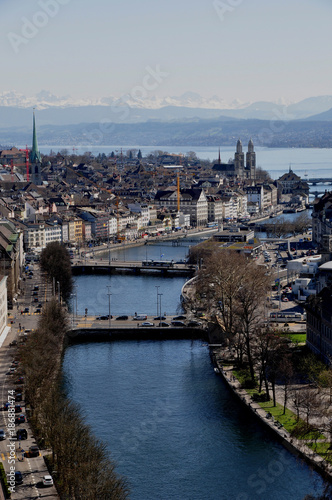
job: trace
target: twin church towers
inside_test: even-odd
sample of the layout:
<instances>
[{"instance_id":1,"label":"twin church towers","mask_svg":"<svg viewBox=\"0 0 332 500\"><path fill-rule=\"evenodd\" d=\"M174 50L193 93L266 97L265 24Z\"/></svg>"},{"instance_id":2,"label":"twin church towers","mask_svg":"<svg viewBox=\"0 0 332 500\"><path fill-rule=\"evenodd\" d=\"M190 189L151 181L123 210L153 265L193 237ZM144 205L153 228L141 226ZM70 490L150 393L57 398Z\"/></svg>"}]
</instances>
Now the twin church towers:
<instances>
[{"instance_id":1,"label":"twin church towers","mask_svg":"<svg viewBox=\"0 0 332 500\"><path fill-rule=\"evenodd\" d=\"M234 159L230 159L228 163L222 163L220 159L220 150L219 153L219 158L218 162L213 166L213 170L220 172L227 177L232 177L237 178L242 180L247 179L255 180L256 174L256 154L254 150L254 145L252 139L249 140L248 146L248 150L246 154L243 151L242 143L240 139L237 142L235 156L234 154Z\"/></svg>"}]
</instances>

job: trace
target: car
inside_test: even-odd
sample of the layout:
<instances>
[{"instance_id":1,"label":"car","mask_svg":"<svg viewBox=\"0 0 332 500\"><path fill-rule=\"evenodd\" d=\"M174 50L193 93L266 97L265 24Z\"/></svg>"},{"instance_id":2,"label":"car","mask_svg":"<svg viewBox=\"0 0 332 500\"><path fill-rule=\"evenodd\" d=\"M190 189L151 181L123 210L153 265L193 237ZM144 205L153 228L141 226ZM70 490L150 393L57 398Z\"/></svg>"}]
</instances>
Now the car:
<instances>
[{"instance_id":1,"label":"car","mask_svg":"<svg viewBox=\"0 0 332 500\"><path fill-rule=\"evenodd\" d=\"M158 316L153 319L156 321L163 320L161 321L166 320L166 317L165 316Z\"/></svg>"},{"instance_id":2,"label":"car","mask_svg":"<svg viewBox=\"0 0 332 500\"><path fill-rule=\"evenodd\" d=\"M171 321L171 325L177 327L184 327L186 326L184 322L176 320L172 320L174 321Z\"/></svg>"},{"instance_id":3,"label":"car","mask_svg":"<svg viewBox=\"0 0 332 500\"><path fill-rule=\"evenodd\" d=\"M193 321L189 321L187 325L189 327L198 327L202 325L202 323L198 321L192 320Z\"/></svg>"},{"instance_id":4,"label":"car","mask_svg":"<svg viewBox=\"0 0 332 500\"><path fill-rule=\"evenodd\" d=\"M22 412L22 408L21 405L17 404L15 406L15 413L20 413Z\"/></svg>"},{"instance_id":5,"label":"car","mask_svg":"<svg viewBox=\"0 0 332 500\"><path fill-rule=\"evenodd\" d=\"M16 368L14 367L11 368L10 367L6 374L9 375L11 375L15 373L16 372Z\"/></svg>"},{"instance_id":6,"label":"car","mask_svg":"<svg viewBox=\"0 0 332 500\"><path fill-rule=\"evenodd\" d=\"M139 326L144 327L154 327L154 323L150 322L144 322Z\"/></svg>"},{"instance_id":7,"label":"car","mask_svg":"<svg viewBox=\"0 0 332 500\"><path fill-rule=\"evenodd\" d=\"M48 475L44 475L46 476L43 476L42 480L43 486L47 487L49 486L53 486L53 480L52 476Z\"/></svg>"},{"instance_id":8,"label":"car","mask_svg":"<svg viewBox=\"0 0 332 500\"><path fill-rule=\"evenodd\" d=\"M38 297L35 297L34 300L35 304L36 303L39 301Z\"/></svg>"},{"instance_id":9,"label":"car","mask_svg":"<svg viewBox=\"0 0 332 500\"><path fill-rule=\"evenodd\" d=\"M23 476L21 472L19 471L15 471L15 484L22 484L23 482Z\"/></svg>"},{"instance_id":10,"label":"car","mask_svg":"<svg viewBox=\"0 0 332 500\"><path fill-rule=\"evenodd\" d=\"M40 308L42 308L42 303L39 303L37 307Z\"/></svg>"},{"instance_id":11,"label":"car","mask_svg":"<svg viewBox=\"0 0 332 500\"><path fill-rule=\"evenodd\" d=\"M10 343L9 345L10 347L17 346L18 343L17 340L14 340L11 342Z\"/></svg>"},{"instance_id":12,"label":"car","mask_svg":"<svg viewBox=\"0 0 332 500\"><path fill-rule=\"evenodd\" d=\"M160 327L168 327L170 326L169 323L162 321L157 325Z\"/></svg>"},{"instance_id":13,"label":"car","mask_svg":"<svg viewBox=\"0 0 332 500\"><path fill-rule=\"evenodd\" d=\"M147 315L143 314L135 314L135 317L134 315L133 320L139 321L143 321L147 320Z\"/></svg>"},{"instance_id":14,"label":"car","mask_svg":"<svg viewBox=\"0 0 332 500\"><path fill-rule=\"evenodd\" d=\"M17 430L16 435L17 440L26 440L28 436L27 430L24 428L22 428Z\"/></svg>"},{"instance_id":15,"label":"car","mask_svg":"<svg viewBox=\"0 0 332 500\"><path fill-rule=\"evenodd\" d=\"M40 455L40 451L38 446L34 445L33 445L29 447L29 456L32 457L38 457Z\"/></svg>"},{"instance_id":16,"label":"car","mask_svg":"<svg viewBox=\"0 0 332 500\"><path fill-rule=\"evenodd\" d=\"M34 291L38 291L39 290L39 286L37 285L34 286Z\"/></svg>"},{"instance_id":17,"label":"car","mask_svg":"<svg viewBox=\"0 0 332 500\"><path fill-rule=\"evenodd\" d=\"M4 430L2 429L0 429L0 440L2 440L6 439L6 435Z\"/></svg>"},{"instance_id":18,"label":"car","mask_svg":"<svg viewBox=\"0 0 332 500\"><path fill-rule=\"evenodd\" d=\"M38 291L34 290L32 293L32 296L38 296Z\"/></svg>"},{"instance_id":19,"label":"car","mask_svg":"<svg viewBox=\"0 0 332 500\"><path fill-rule=\"evenodd\" d=\"M23 311L23 313L29 313L29 307L25 307Z\"/></svg>"},{"instance_id":20,"label":"car","mask_svg":"<svg viewBox=\"0 0 332 500\"><path fill-rule=\"evenodd\" d=\"M114 319L121 321L128 320L128 316L126 315L121 315L123 316L119 316Z\"/></svg>"},{"instance_id":21,"label":"car","mask_svg":"<svg viewBox=\"0 0 332 500\"><path fill-rule=\"evenodd\" d=\"M186 316L184 315L179 315L174 317L173 316L173 320L185 320L186 318Z\"/></svg>"},{"instance_id":22,"label":"car","mask_svg":"<svg viewBox=\"0 0 332 500\"><path fill-rule=\"evenodd\" d=\"M283 302L287 302L290 300L286 297L283 297L282 300Z\"/></svg>"},{"instance_id":23,"label":"car","mask_svg":"<svg viewBox=\"0 0 332 500\"><path fill-rule=\"evenodd\" d=\"M36 308L35 311L36 314L40 314L41 313L41 309L40 308Z\"/></svg>"},{"instance_id":24,"label":"car","mask_svg":"<svg viewBox=\"0 0 332 500\"><path fill-rule=\"evenodd\" d=\"M17 392L15 397L16 401L22 401L22 393Z\"/></svg>"},{"instance_id":25,"label":"car","mask_svg":"<svg viewBox=\"0 0 332 500\"><path fill-rule=\"evenodd\" d=\"M109 315L104 315L96 317L96 320L109 320ZM113 317L111 314L111 319L113 319Z\"/></svg>"},{"instance_id":26,"label":"car","mask_svg":"<svg viewBox=\"0 0 332 500\"><path fill-rule=\"evenodd\" d=\"M18 415L15 419L15 423L19 424L21 423L25 423L26 421L25 415L23 414Z\"/></svg>"}]
</instances>

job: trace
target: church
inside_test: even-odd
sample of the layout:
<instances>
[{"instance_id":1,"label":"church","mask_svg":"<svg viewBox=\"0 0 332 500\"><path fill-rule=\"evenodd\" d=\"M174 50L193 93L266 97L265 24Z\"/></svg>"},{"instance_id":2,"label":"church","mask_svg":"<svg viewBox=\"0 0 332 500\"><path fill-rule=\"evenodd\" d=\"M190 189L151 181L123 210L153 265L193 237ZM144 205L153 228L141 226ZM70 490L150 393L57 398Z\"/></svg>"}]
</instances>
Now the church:
<instances>
[{"instance_id":1,"label":"church","mask_svg":"<svg viewBox=\"0 0 332 500\"><path fill-rule=\"evenodd\" d=\"M230 159L228 163L222 163L220 159L220 150L219 153L219 157L218 162L213 166L213 170L219 172L224 176L242 180L248 179L255 180L256 172L256 154L254 150L254 145L252 139L249 140L248 146L248 150L246 154L243 152L241 139L237 141L235 156L234 154L234 159Z\"/></svg>"},{"instance_id":2,"label":"church","mask_svg":"<svg viewBox=\"0 0 332 500\"><path fill-rule=\"evenodd\" d=\"M32 148L29 154L30 167L31 171L31 180L33 184L38 185L42 185L41 174L41 155L38 148L35 119L35 113L33 113L33 133Z\"/></svg>"}]
</instances>

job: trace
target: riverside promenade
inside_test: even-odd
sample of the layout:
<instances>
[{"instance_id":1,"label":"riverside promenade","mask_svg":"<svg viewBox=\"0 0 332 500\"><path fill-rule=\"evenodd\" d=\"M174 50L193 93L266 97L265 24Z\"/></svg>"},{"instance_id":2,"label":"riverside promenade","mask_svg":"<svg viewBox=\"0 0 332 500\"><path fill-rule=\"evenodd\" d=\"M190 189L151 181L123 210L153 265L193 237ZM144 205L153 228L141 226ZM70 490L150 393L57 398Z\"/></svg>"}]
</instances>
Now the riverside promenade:
<instances>
[{"instance_id":1,"label":"riverside promenade","mask_svg":"<svg viewBox=\"0 0 332 500\"><path fill-rule=\"evenodd\" d=\"M226 360L226 351L219 347L211 347L211 354L212 360L215 366L215 373L222 377L231 391L246 407L250 411L255 415L265 427L269 429L282 444L285 448L305 461L321 474L326 481L332 483L332 465L326 462L323 457L314 452L311 448L305 445L303 441L295 438L276 420L264 409L256 402L252 398L244 388L242 388L240 383L234 375L233 372L234 367ZM277 403L283 404L281 393L281 387L276 394Z\"/></svg>"}]
</instances>

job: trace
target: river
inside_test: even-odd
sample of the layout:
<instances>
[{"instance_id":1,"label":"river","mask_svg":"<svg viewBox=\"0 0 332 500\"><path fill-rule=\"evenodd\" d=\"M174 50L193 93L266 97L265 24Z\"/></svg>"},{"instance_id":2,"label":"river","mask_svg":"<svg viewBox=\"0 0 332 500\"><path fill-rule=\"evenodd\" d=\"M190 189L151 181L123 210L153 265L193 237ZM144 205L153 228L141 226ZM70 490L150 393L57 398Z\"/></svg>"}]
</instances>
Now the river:
<instances>
[{"instance_id":1,"label":"river","mask_svg":"<svg viewBox=\"0 0 332 500\"><path fill-rule=\"evenodd\" d=\"M95 435L104 442L118 465L117 470L129 479L132 500L257 500L302 500L307 493L321 493L323 485L320 476L285 450L231 394L221 378L215 374L210 360L208 347L203 341L145 341L117 342L77 345L67 348L64 359L64 371L68 396L79 404ZM177 277L165 278L158 276L136 276L124 275L76 277L78 307L81 312L88 306L90 314L108 313L107 285L111 285L111 297L112 313L116 315L137 311L152 314L156 314L157 290L162 294L162 310L168 313L178 312L180 308L179 292L186 278ZM160 258L160 254L170 259L178 260L185 257L190 243L186 246L174 247L169 244L127 249L126 258L140 260L148 251L148 258ZM118 258L125 257L119 253Z\"/></svg>"}]
</instances>

